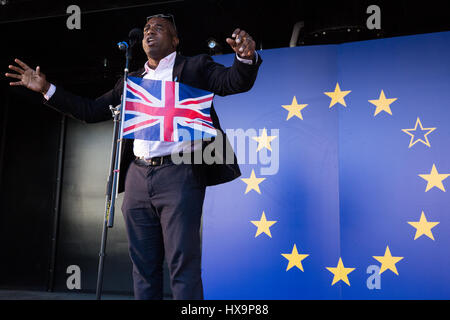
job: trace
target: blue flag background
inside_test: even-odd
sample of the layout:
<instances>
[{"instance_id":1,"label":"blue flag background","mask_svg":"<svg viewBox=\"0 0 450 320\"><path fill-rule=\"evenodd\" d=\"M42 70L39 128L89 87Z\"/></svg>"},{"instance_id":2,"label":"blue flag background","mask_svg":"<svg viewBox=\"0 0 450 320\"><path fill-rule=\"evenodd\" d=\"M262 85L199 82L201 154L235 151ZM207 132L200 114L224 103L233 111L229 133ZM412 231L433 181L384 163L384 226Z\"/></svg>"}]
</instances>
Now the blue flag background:
<instances>
[{"instance_id":1,"label":"blue flag background","mask_svg":"<svg viewBox=\"0 0 450 320\"><path fill-rule=\"evenodd\" d=\"M215 99L215 106L224 128L256 129L259 137L265 127L269 136L276 136L271 143L272 151L247 148L245 156L237 150L238 157L243 158L253 152L268 152L274 162L277 153L279 159L277 173L263 175L260 170L268 164L241 164L242 178L250 178L253 170L256 177L266 179L259 183L260 193L253 189L246 193L247 183L242 179L207 189L203 221L203 276L206 299L450 299L450 198L449 194L450 184L450 146L450 32L444 32L344 44L276 49L259 52L264 61L254 87L249 93ZM250 221L261 221L263 211L268 221L277 221L269 227L271 236L264 232L255 237L258 227ZM299 105L308 104L300 111L303 119L293 116L287 120L288 111L281 106L293 105L294 96ZM339 102L330 107L332 100L325 92L336 92L336 84L344 91L350 91L343 97L346 107ZM229 66L235 57L228 55L214 58L221 63ZM420 222L422 211L428 222L440 222L432 225L423 223L418 228L407 222ZM284 254L292 254L295 246L302 258L289 260ZM433 165L438 173L431 182L420 176L432 174ZM418 118L424 130L409 130L410 135L402 129L414 129ZM336 270L340 258L345 268L340 275ZM426 231L428 226L428 233L415 238L419 230ZM383 91L387 102L380 108ZM445 191L438 188L440 180Z\"/></svg>"}]
</instances>

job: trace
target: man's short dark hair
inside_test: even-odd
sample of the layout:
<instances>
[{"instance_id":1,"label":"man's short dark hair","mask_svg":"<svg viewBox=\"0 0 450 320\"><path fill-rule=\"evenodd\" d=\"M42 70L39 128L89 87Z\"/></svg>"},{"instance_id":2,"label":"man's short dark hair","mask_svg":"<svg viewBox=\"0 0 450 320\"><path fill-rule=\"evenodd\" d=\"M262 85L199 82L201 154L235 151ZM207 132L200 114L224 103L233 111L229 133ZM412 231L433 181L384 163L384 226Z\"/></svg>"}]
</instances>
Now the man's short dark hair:
<instances>
[{"instance_id":1,"label":"man's short dark hair","mask_svg":"<svg viewBox=\"0 0 450 320\"><path fill-rule=\"evenodd\" d=\"M175 34L175 36L178 36L178 34L175 22L174 16L171 14L155 14L157 15L152 15L147 17L147 22L152 18L163 18L168 21L170 22L173 27Z\"/></svg>"}]
</instances>

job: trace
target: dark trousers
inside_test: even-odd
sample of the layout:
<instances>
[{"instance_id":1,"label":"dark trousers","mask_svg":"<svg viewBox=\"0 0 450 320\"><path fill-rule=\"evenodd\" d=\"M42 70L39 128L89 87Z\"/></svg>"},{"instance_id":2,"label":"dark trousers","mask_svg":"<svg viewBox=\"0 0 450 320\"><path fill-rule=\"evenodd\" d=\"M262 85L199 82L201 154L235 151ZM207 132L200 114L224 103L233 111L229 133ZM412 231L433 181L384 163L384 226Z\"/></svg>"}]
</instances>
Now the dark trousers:
<instances>
[{"instance_id":1,"label":"dark trousers","mask_svg":"<svg viewBox=\"0 0 450 320\"><path fill-rule=\"evenodd\" d=\"M174 299L203 299L203 289L201 277L201 254L200 229L202 209L205 192L205 186L193 174L191 165L187 164L176 165L171 163L158 166L145 167L132 163L127 173L124 199L122 207L122 211L125 221L129 243L129 252L133 265L133 275L135 299L162 299L163 285L163 261L165 256L170 274L172 294Z\"/></svg>"}]
</instances>

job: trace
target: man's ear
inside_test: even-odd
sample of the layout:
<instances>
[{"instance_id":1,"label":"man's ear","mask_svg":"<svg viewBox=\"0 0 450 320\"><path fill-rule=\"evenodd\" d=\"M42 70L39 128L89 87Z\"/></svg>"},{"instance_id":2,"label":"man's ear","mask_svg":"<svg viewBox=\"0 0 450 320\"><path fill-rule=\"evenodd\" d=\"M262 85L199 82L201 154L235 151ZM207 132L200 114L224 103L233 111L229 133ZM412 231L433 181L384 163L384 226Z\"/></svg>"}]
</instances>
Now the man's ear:
<instances>
[{"instance_id":1,"label":"man's ear","mask_svg":"<svg viewBox=\"0 0 450 320\"><path fill-rule=\"evenodd\" d=\"M172 40L172 45L173 43L174 48L177 48L179 44L179 38L175 36L174 36Z\"/></svg>"}]
</instances>

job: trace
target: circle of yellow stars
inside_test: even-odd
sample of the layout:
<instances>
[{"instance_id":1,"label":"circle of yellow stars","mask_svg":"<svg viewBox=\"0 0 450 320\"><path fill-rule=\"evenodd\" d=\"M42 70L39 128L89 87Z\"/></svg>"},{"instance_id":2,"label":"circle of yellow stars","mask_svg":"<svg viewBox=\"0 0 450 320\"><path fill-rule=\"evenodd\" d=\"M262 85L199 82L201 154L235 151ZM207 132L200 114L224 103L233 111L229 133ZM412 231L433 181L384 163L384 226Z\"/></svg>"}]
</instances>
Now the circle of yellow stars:
<instances>
[{"instance_id":1,"label":"circle of yellow stars","mask_svg":"<svg viewBox=\"0 0 450 320\"><path fill-rule=\"evenodd\" d=\"M424 128L419 117L417 117L414 128L406 129L401 130L411 137L408 149L420 142L426 146L431 147L428 137L429 134L436 130L436 127ZM428 221L424 212L422 211L419 221L408 221L407 223L416 229L414 240L416 240L422 236L435 240L431 229L437 226L441 222L436 222ZM388 245L387 245L383 256L373 256L373 258L381 264L379 274L389 270L395 274L399 275L396 264L405 258L398 256L393 256ZM440 174L437 169L434 163L429 174L419 174L419 177L427 181L425 193L434 188L439 189L446 192L443 182L450 174ZM330 286L332 286L341 281L350 286L348 275L357 268L351 267L345 267L341 257L339 257L336 267L324 267L334 275ZM286 268L286 272L295 267L304 273L304 268L302 262L311 254L303 253L299 253L297 246L294 242L291 253L282 253L281 255L288 260L288 264ZM392 116L391 104L397 100L397 98L386 98L384 90L381 90L378 99L367 100L368 102L375 106L374 118L383 111ZM257 227L255 238L263 234L272 239L270 228L279 221L271 220L267 220L264 210L259 220L250 221L253 225ZM324 94L331 98L329 109L338 104L347 107L345 100L346 96L351 93L351 90L342 90L337 82L334 91L324 92ZM299 104L295 95L290 105L282 105L283 108L288 111L286 122L295 117L303 120L302 110L304 110L309 104ZM259 186L266 178L257 178L253 168L250 177L240 179L247 184L245 195L253 190L259 194L262 194ZM278 137L268 135L265 127L260 136L252 138L258 142L257 152L265 148L272 151L270 143ZM421 132L427 132L420 137L422 138L417 138L419 127Z\"/></svg>"}]
</instances>

